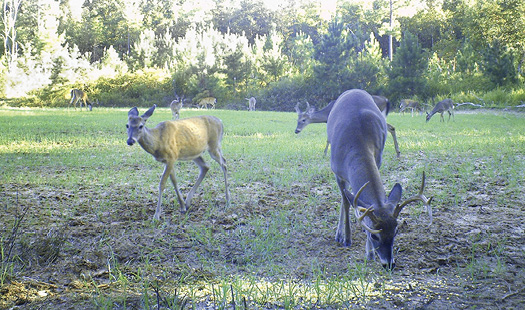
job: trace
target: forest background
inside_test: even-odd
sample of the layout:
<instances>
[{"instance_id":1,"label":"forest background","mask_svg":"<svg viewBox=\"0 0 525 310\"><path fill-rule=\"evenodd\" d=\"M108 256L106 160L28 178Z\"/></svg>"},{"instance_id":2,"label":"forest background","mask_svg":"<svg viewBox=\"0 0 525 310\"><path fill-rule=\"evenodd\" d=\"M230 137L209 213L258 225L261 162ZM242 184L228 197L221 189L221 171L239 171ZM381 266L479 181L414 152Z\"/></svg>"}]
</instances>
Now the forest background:
<instances>
[{"instance_id":1,"label":"forest background","mask_svg":"<svg viewBox=\"0 0 525 310\"><path fill-rule=\"evenodd\" d=\"M297 102L309 102L321 108L348 88L362 88L372 93L386 96L396 105L401 98L411 98L431 104L442 98L451 97L457 102L470 102L487 107L515 106L525 103L525 3L521 0L385 0L363 1L283 0L277 2L251 0L3 0L0 57L0 105L44 107L65 107L69 101L70 90L75 87L85 90L93 101L108 107L167 105L178 96L184 96L190 104L208 96L216 97L218 108L247 109L246 97L257 97L257 109L283 111L291 111Z\"/></svg>"}]
</instances>

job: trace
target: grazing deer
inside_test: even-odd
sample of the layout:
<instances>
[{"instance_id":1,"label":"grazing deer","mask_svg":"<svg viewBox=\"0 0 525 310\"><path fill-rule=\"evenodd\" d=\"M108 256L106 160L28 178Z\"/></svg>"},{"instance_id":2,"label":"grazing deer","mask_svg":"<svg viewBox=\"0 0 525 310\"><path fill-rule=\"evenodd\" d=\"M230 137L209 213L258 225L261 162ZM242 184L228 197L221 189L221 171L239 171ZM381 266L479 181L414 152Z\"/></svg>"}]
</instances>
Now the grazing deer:
<instances>
[{"instance_id":1,"label":"grazing deer","mask_svg":"<svg viewBox=\"0 0 525 310\"><path fill-rule=\"evenodd\" d=\"M299 102L295 107L295 109L298 114L297 126L295 132L297 134L301 132L308 124L313 123L326 123L329 115L336 100L333 100L324 108L316 112L314 107L310 107L309 103L307 101L307 109L302 113L299 107ZM390 109L390 102L385 97L381 96L372 96L374 101L385 117L388 113ZM393 138L395 148L397 157L400 157L400 153L396 135L395 131L395 127L387 123L387 127ZM328 139L324 152L325 156L326 156L328 148L331 142Z\"/></svg>"},{"instance_id":2,"label":"grazing deer","mask_svg":"<svg viewBox=\"0 0 525 310\"><path fill-rule=\"evenodd\" d=\"M170 103L170 107L172 114L172 119L174 120L178 120L180 117L180 111L183 105L183 97L178 97Z\"/></svg>"},{"instance_id":3,"label":"grazing deer","mask_svg":"<svg viewBox=\"0 0 525 310\"><path fill-rule=\"evenodd\" d=\"M70 95L71 95L71 99L68 105L68 109L71 104L73 104L73 105L76 110L76 105L79 101L79 107L82 111L82 101L86 107L86 110L92 111L92 107L93 105L88 98L87 94L83 91L79 89L72 89Z\"/></svg>"},{"instance_id":4,"label":"grazing deer","mask_svg":"<svg viewBox=\"0 0 525 310\"><path fill-rule=\"evenodd\" d=\"M202 99L201 99L198 104L199 108L208 108L208 106L211 106L212 109L214 109L216 104L216 98L212 97L206 97Z\"/></svg>"},{"instance_id":5,"label":"grazing deer","mask_svg":"<svg viewBox=\"0 0 525 310\"><path fill-rule=\"evenodd\" d=\"M449 117L447 121L450 121L450 116L454 117L454 104L452 100L447 98L437 103L430 114L428 112L426 118L426 122L428 122L434 114L439 113L441 114L440 121L444 121L443 113L448 111Z\"/></svg>"},{"instance_id":6,"label":"grazing deer","mask_svg":"<svg viewBox=\"0 0 525 310\"><path fill-rule=\"evenodd\" d=\"M251 98L246 98L244 99L248 100L249 104L249 111L255 111L256 100L255 97L252 96Z\"/></svg>"},{"instance_id":7,"label":"grazing deer","mask_svg":"<svg viewBox=\"0 0 525 310\"><path fill-rule=\"evenodd\" d=\"M420 115L423 111L423 106L419 102L409 99L402 99L400 105L400 113L404 113L406 109L411 109L411 114L413 118L414 109L415 110L420 112Z\"/></svg>"},{"instance_id":8,"label":"grazing deer","mask_svg":"<svg viewBox=\"0 0 525 310\"><path fill-rule=\"evenodd\" d=\"M221 166L224 176L226 201L229 205L229 194L226 161L222 154L221 145L223 134L223 125L220 119L213 116L201 116L181 119L176 121L168 121L162 122L152 129L145 127L146 120L154 113L155 105L140 116L137 107L132 108L128 113L128 120L127 127L128 137L127 144L131 146L137 141L143 149L154 156L156 160L165 164L165 168L160 180L158 202L154 217L155 221L161 218L162 212L161 200L166 181L169 176L175 189L181 212L185 212L191 204L192 197L208 171L209 167L202 157L203 152L208 151L211 157ZM184 202L177 184L174 169L175 162L181 160L192 160L200 167L200 173Z\"/></svg>"},{"instance_id":9,"label":"grazing deer","mask_svg":"<svg viewBox=\"0 0 525 310\"><path fill-rule=\"evenodd\" d=\"M411 202L421 201L427 206L427 210L431 216L430 200L423 195L425 180L424 174L421 188L419 194L401 203L402 189L400 184L395 184L387 198L379 172L387 131L386 120L370 95L362 90L350 90L345 92L337 99L328 118L327 125L327 134L332 146L331 157L331 168L335 175L342 197L339 221L336 232L336 241L341 243L345 246L351 246L351 232L349 214L351 204L359 223L363 226L367 235L366 248L366 256L370 261L377 254L384 268L394 269L393 246L397 230L397 219L402 209ZM358 190L354 196L348 189L349 185L354 192Z\"/></svg>"}]
</instances>

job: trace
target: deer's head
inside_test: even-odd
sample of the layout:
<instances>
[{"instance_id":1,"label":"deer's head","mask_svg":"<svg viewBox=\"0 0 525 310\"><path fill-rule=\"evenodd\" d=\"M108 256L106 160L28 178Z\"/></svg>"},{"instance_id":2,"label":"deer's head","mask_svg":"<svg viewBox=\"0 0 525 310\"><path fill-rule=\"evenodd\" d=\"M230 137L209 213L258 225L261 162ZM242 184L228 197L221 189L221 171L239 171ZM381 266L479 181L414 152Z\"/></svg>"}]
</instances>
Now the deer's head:
<instances>
[{"instance_id":1,"label":"deer's head","mask_svg":"<svg viewBox=\"0 0 525 310\"><path fill-rule=\"evenodd\" d=\"M387 198L383 206L366 205L359 197L363 190L369 183L364 184L355 196L347 190L344 191L347 198L352 204L358 221L363 227L367 235L366 250L367 258L372 259L376 254L379 258L381 263L385 269L392 270L395 266L393 251L394 241L398 231L398 226L397 219L403 208L411 202L421 201L426 205L432 222L432 215L430 205L432 198L428 199L423 195L425 183L425 175L423 174L422 184L418 195L412 197L399 204L403 192L400 184L395 184Z\"/></svg>"},{"instance_id":2,"label":"deer's head","mask_svg":"<svg viewBox=\"0 0 525 310\"><path fill-rule=\"evenodd\" d=\"M144 132L145 124L147 120L153 113L157 105L154 105L141 116L139 116L138 108L134 107L128 113L128 122L126 126L127 127L128 137L127 144L131 146L140 139Z\"/></svg>"},{"instance_id":3,"label":"deer's head","mask_svg":"<svg viewBox=\"0 0 525 310\"><path fill-rule=\"evenodd\" d=\"M295 109L298 114L297 126L295 132L297 134L301 132L304 127L311 123L311 119L312 113L316 112L315 111L315 107L310 107L309 103L307 101L307 106L306 111L302 112L299 107L299 103L296 104Z\"/></svg>"}]
</instances>

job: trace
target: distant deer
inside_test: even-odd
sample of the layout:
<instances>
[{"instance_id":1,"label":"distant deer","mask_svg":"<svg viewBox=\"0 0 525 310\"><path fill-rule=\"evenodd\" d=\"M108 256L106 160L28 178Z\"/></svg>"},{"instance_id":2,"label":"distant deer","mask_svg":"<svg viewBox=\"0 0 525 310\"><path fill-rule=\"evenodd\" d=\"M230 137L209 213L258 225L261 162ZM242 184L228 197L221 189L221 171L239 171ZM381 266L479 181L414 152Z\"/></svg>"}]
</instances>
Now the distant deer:
<instances>
[{"instance_id":1,"label":"distant deer","mask_svg":"<svg viewBox=\"0 0 525 310\"><path fill-rule=\"evenodd\" d=\"M450 121L450 116L454 117L454 104L452 100L448 98L437 103L430 114L428 112L426 118L426 122L428 122L434 114L439 113L441 114L440 121L444 121L443 113L448 111L449 116L448 121Z\"/></svg>"},{"instance_id":2,"label":"distant deer","mask_svg":"<svg viewBox=\"0 0 525 310\"><path fill-rule=\"evenodd\" d=\"M246 98L244 99L248 100L249 104L249 111L255 111L256 100L255 97L252 96L251 98Z\"/></svg>"},{"instance_id":3,"label":"distant deer","mask_svg":"<svg viewBox=\"0 0 525 310\"><path fill-rule=\"evenodd\" d=\"M423 112L423 108L422 104L414 100L408 99L402 99L400 105L400 113L404 113L406 109L411 109L411 114L413 118L413 116L414 110L418 111L421 113Z\"/></svg>"},{"instance_id":4,"label":"distant deer","mask_svg":"<svg viewBox=\"0 0 525 310\"><path fill-rule=\"evenodd\" d=\"M172 114L172 119L175 120L179 119L180 117L180 111L183 105L183 97L178 97L170 103L170 107Z\"/></svg>"},{"instance_id":5,"label":"distant deer","mask_svg":"<svg viewBox=\"0 0 525 310\"><path fill-rule=\"evenodd\" d=\"M212 109L214 109L216 104L216 98L212 97L206 97L202 99L198 102L199 109L200 108L208 108L208 106L211 106Z\"/></svg>"},{"instance_id":6,"label":"distant deer","mask_svg":"<svg viewBox=\"0 0 525 310\"><path fill-rule=\"evenodd\" d=\"M145 127L146 120L154 113L155 105L140 116L137 107L132 108L128 113L128 120L127 127L128 137L127 144L131 146L137 141L144 150L154 156L156 160L165 164L165 168L160 180L158 202L154 216L154 220L159 220L162 214L162 194L169 176L176 192L181 212L185 212L190 207L192 198L196 190L204 178L209 168L202 155L206 150L214 160L221 166L224 176L226 201L229 205L229 194L226 161L222 154L221 145L223 134L223 125L220 119L213 116L201 116L172 121L161 122L153 129ZM175 162L181 160L192 160L200 167L200 173L184 202L177 184L174 169Z\"/></svg>"},{"instance_id":7,"label":"distant deer","mask_svg":"<svg viewBox=\"0 0 525 310\"><path fill-rule=\"evenodd\" d=\"M332 146L331 157L331 168L335 175L342 198L339 221L336 232L336 241L341 243L345 246L351 246L351 232L349 216L351 204L359 223L363 226L367 235L366 248L366 256L370 261L377 254L384 268L394 269L393 245L397 232L397 218L404 207L411 202L422 201L426 206L431 218L430 200L423 195L425 180L424 173L420 193L401 203L402 189L400 184L395 184L387 198L379 172L384 147L387 133L387 125L384 117L371 96L363 90L350 90L345 92L337 99L327 120L327 134ZM358 191L355 195L348 190L349 185L353 192Z\"/></svg>"},{"instance_id":8,"label":"distant deer","mask_svg":"<svg viewBox=\"0 0 525 310\"><path fill-rule=\"evenodd\" d=\"M333 100L324 108L316 112L314 107L310 107L308 101L306 110L302 112L299 107L299 102L295 107L295 109L298 114L297 126L295 132L297 134L301 132L308 124L313 123L326 123L329 115L336 100ZM388 113L390 109L390 102L385 97L381 96L372 96L374 101L385 117ZM397 157L400 157L400 153L396 135L395 131L395 127L387 123L388 130L391 134L393 138L395 148ZM325 156L326 156L328 148L331 142L328 139L324 152Z\"/></svg>"},{"instance_id":9,"label":"distant deer","mask_svg":"<svg viewBox=\"0 0 525 310\"><path fill-rule=\"evenodd\" d=\"M86 107L86 111L87 110L91 111L93 106L93 105L88 98L87 94L83 91L79 89L72 89L70 95L71 95L71 99L68 105L68 109L71 104L73 104L73 105L76 110L76 105L79 101L79 107L82 111L82 101Z\"/></svg>"}]
</instances>

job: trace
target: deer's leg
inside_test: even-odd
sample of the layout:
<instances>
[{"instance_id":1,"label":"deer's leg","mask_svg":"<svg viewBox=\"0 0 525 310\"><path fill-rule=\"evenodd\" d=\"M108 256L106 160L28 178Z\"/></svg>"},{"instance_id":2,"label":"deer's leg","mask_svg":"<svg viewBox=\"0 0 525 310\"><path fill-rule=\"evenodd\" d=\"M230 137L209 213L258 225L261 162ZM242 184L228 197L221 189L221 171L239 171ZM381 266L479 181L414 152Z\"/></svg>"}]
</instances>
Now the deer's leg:
<instances>
[{"instance_id":1,"label":"deer's leg","mask_svg":"<svg viewBox=\"0 0 525 310\"><path fill-rule=\"evenodd\" d=\"M228 205L230 201L230 199L229 190L227 176L227 167L225 158L222 155L222 151L218 148L216 148L209 151L210 156L220 165L224 176L225 190L226 201Z\"/></svg>"},{"instance_id":2,"label":"deer's leg","mask_svg":"<svg viewBox=\"0 0 525 310\"><path fill-rule=\"evenodd\" d=\"M172 172L170 174L170 178L173 185L175 189L177 195L177 199L179 203L180 207L180 211L181 213L185 213L187 211L186 206L183 199L181 194L176 180L175 172L173 169Z\"/></svg>"},{"instance_id":3,"label":"deer's leg","mask_svg":"<svg viewBox=\"0 0 525 310\"><path fill-rule=\"evenodd\" d=\"M395 148L398 159L400 156L400 152L399 148L395 131L395 127L387 123L387 128L388 130L391 134L393 138Z\"/></svg>"},{"instance_id":4,"label":"deer's leg","mask_svg":"<svg viewBox=\"0 0 525 310\"><path fill-rule=\"evenodd\" d=\"M200 156L193 160L198 166L199 166L200 170L199 176L194 185L187 196L186 201L186 208L187 208L191 205L191 201L194 194L196 190L204 178L206 174L209 169L209 167L202 157Z\"/></svg>"},{"instance_id":5,"label":"deer's leg","mask_svg":"<svg viewBox=\"0 0 525 310\"><path fill-rule=\"evenodd\" d=\"M327 140L326 146L324 152L325 157L327 154L328 149L330 145L330 142Z\"/></svg>"},{"instance_id":6,"label":"deer's leg","mask_svg":"<svg viewBox=\"0 0 525 310\"><path fill-rule=\"evenodd\" d=\"M154 216L154 220L159 220L161 215L162 215L162 206L161 202L162 200L162 196L168 176L170 175L173 168L173 163L166 163L165 168L160 180L159 187L158 202L156 210Z\"/></svg>"},{"instance_id":7,"label":"deer's leg","mask_svg":"<svg viewBox=\"0 0 525 310\"><path fill-rule=\"evenodd\" d=\"M336 176L337 183L339 187L341 193L342 199L341 204L340 215L338 225L336 232L336 238L335 236L336 241L343 244L343 246L351 246L351 232L349 216L349 211L350 203L347 198L344 192L346 185L345 181L340 178Z\"/></svg>"}]
</instances>

